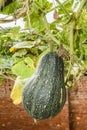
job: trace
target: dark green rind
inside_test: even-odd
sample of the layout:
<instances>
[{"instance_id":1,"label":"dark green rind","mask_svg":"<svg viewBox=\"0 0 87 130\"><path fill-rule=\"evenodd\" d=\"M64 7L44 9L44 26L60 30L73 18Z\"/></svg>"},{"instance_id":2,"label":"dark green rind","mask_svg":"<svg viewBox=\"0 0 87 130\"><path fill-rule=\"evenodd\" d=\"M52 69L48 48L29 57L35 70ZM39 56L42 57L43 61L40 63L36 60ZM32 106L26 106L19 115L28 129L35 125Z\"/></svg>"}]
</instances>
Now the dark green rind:
<instances>
[{"instance_id":1,"label":"dark green rind","mask_svg":"<svg viewBox=\"0 0 87 130\"><path fill-rule=\"evenodd\" d=\"M31 78L30 78L28 82L25 86L23 90L23 105L25 109L33 118L38 119L47 119L53 117L59 113L63 107L65 103L66 99L66 91L64 83L64 66L63 59L60 57L54 52L50 52L48 53L42 57L37 67L35 72Z\"/></svg>"}]
</instances>

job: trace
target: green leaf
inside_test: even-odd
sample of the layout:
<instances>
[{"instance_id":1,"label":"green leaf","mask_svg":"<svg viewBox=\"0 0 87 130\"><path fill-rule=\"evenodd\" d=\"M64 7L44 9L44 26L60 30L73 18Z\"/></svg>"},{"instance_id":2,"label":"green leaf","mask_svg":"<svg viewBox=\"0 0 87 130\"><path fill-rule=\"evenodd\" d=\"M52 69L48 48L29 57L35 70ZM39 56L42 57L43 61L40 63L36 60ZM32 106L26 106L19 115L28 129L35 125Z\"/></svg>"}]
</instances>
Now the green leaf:
<instances>
[{"instance_id":1,"label":"green leaf","mask_svg":"<svg viewBox=\"0 0 87 130\"><path fill-rule=\"evenodd\" d=\"M0 67L1 69L8 68L6 69L11 69L11 68L13 64L13 60L9 57L4 57L0 56Z\"/></svg>"},{"instance_id":2,"label":"green leaf","mask_svg":"<svg viewBox=\"0 0 87 130\"><path fill-rule=\"evenodd\" d=\"M44 30L45 29L44 25L43 16L37 14L37 16L34 11L30 17L32 26L32 27L39 31L39 32Z\"/></svg>"},{"instance_id":3,"label":"green leaf","mask_svg":"<svg viewBox=\"0 0 87 130\"><path fill-rule=\"evenodd\" d=\"M18 42L17 44L10 48L10 52L14 52L19 49L25 49L23 48L29 49L33 47L34 47L35 44L39 44L41 40L39 39L35 40L37 41L28 41Z\"/></svg>"},{"instance_id":4,"label":"green leaf","mask_svg":"<svg viewBox=\"0 0 87 130\"><path fill-rule=\"evenodd\" d=\"M17 27L13 27L7 35L9 37L13 40L18 40L19 39L19 35L20 27L18 25Z\"/></svg>"},{"instance_id":5,"label":"green leaf","mask_svg":"<svg viewBox=\"0 0 87 130\"><path fill-rule=\"evenodd\" d=\"M34 64L33 60L29 57L26 57L24 61L25 61L25 62L29 67L34 68Z\"/></svg>"},{"instance_id":6,"label":"green leaf","mask_svg":"<svg viewBox=\"0 0 87 130\"><path fill-rule=\"evenodd\" d=\"M44 2L41 0L35 0L37 1L33 2L33 5L32 3L30 9L31 7L30 21L33 29L34 27L35 31L41 32L42 31L45 29L43 17L43 15L46 15L43 13L47 13L44 11L48 11L46 10L51 9L52 5L52 3L51 3L46 0L44 0Z\"/></svg>"},{"instance_id":7,"label":"green leaf","mask_svg":"<svg viewBox=\"0 0 87 130\"><path fill-rule=\"evenodd\" d=\"M21 61L13 66L12 69L13 74L14 74L21 77L21 78L25 78L29 77L33 74L35 69L33 64L34 64L32 59L30 58L25 58L24 61Z\"/></svg>"},{"instance_id":8,"label":"green leaf","mask_svg":"<svg viewBox=\"0 0 87 130\"><path fill-rule=\"evenodd\" d=\"M52 5L52 3L46 0L42 1L44 0L36 0L36 4L44 11L46 11L50 9L51 9Z\"/></svg>"},{"instance_id":9,"label":"green leaf","mask_svg":"<svg viewBox=\"0 0 87 130\"><path fill-rule=\"evenodd\" d=\"M27 50L25 49L21 49L23 50L19 50L13 54L13 57L22 57L27 54Z\"/></svg>"},{"instance_id":10,"label":"green leaf","mask_svg":"<svg viewBox=\"0 0 87 130\"><path fill-rule=\"evenodd\" d=\"M15 10L21 6L21 3L20 5L18 1L15 1L3 8L3 11L0 12L4 14L11 14L15 12L13 11L17 11Z\"/></svg>"}]
</instances>

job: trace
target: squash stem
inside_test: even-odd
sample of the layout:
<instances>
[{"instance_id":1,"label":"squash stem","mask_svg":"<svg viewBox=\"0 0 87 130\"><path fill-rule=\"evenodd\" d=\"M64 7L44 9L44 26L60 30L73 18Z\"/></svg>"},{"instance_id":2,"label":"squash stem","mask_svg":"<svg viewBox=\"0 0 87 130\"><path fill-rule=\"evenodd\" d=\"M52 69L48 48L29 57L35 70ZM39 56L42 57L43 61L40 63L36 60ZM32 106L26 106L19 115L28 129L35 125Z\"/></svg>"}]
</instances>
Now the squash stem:
<instances>
[{"instance_id":1,"label":"squash stem","mask_svg":"<svg viewBox=\"0 0 87 130\"><path fill-rule=\"evenodd\" d=\"M45 15L44 22L45 20L45 24L47 31L47 33L49 37L49 43L50 41L49 45L50 49L50 52L53 52L53 41L50 40L54 37L53 36L50 30L50 27L47 21L46 17Z\"/></svg>"},{"instance_id":2,"label":"squash stem","mask_svg":"<svg viewBox=\"0 0 87 130\"><path fill-rule=\"evenodd\" d=\"M54 42L50 41L50 52L53 52L53 43Z\"/></svg>"}]
</instances>

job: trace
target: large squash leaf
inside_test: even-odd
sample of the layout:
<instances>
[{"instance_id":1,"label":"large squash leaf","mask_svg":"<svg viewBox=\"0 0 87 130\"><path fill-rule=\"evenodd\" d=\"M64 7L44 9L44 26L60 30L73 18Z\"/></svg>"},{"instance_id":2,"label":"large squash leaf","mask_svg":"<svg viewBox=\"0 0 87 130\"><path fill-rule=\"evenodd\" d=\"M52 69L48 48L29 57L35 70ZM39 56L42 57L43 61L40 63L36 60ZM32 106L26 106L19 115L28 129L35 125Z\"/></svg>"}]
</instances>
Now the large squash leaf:
<instances>
[{"instance_id":1,"label":"large squash leaf","mask_svg":"<svg viewBox=\"0 0 87 130\"><path fill-rule=\"evenodd\" d=\"M21 61L14 65L13 64L12 70L13 74L14 74L21 77L21 78L25 78L30 77L33 73L35 69L34 67L34 63L32 59L30 57L26 57L25 59Z\"/></svg>"},{"instance_id":2,"label":"large squash leaf","mask_svg":"<svg viewBox=\"0 0 87 130\"><path fill-rule=\"evenodd\" d=\"M18 78L16 79L12 90L11 93L10 97L15 105L17 105L21 103L22 101L22 91L25 83L28 79L29 78L24 79L20 79L20 77L16 77Z\"/></svg>"},{"instance_id":3,"label":"large squash leaf","mask_svg":"<svg viewBox=\"0 0 87 130\"><path fill-rule=\"evenodd\" d=\"M42 40L38 39L35 41L24 41L19 43L19 42L10 48L10 52L14 52L19 49L29 49L35 46L35 45L40 43L41 41Z\"/></svg>"}]
</instances>

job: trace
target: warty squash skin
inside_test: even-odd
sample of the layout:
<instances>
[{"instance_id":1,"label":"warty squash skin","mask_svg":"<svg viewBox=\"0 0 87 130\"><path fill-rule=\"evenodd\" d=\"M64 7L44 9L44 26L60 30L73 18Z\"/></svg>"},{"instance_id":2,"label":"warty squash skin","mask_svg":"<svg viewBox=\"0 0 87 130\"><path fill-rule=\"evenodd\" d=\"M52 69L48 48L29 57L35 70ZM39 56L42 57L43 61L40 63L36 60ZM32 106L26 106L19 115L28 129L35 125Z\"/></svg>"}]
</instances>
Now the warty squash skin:
<instances>
[{"instance_id":1,"label":"warty squash skin","mask_svg":"<svg viewBox=\"0 0 87 130\"><path fill-rule=\"evenodd\" d=\"M66 91L64 83L64 66L63 59L60 57L57 56L59 55L55 52L49 52L43 56L40 60L35 72L29 80L25 86L23 90L23 105L25 109L33 118L38 119L46 119L51 118L58 114L60 112L64 105L66 100Z\"/></svg>"}]
</instances>

